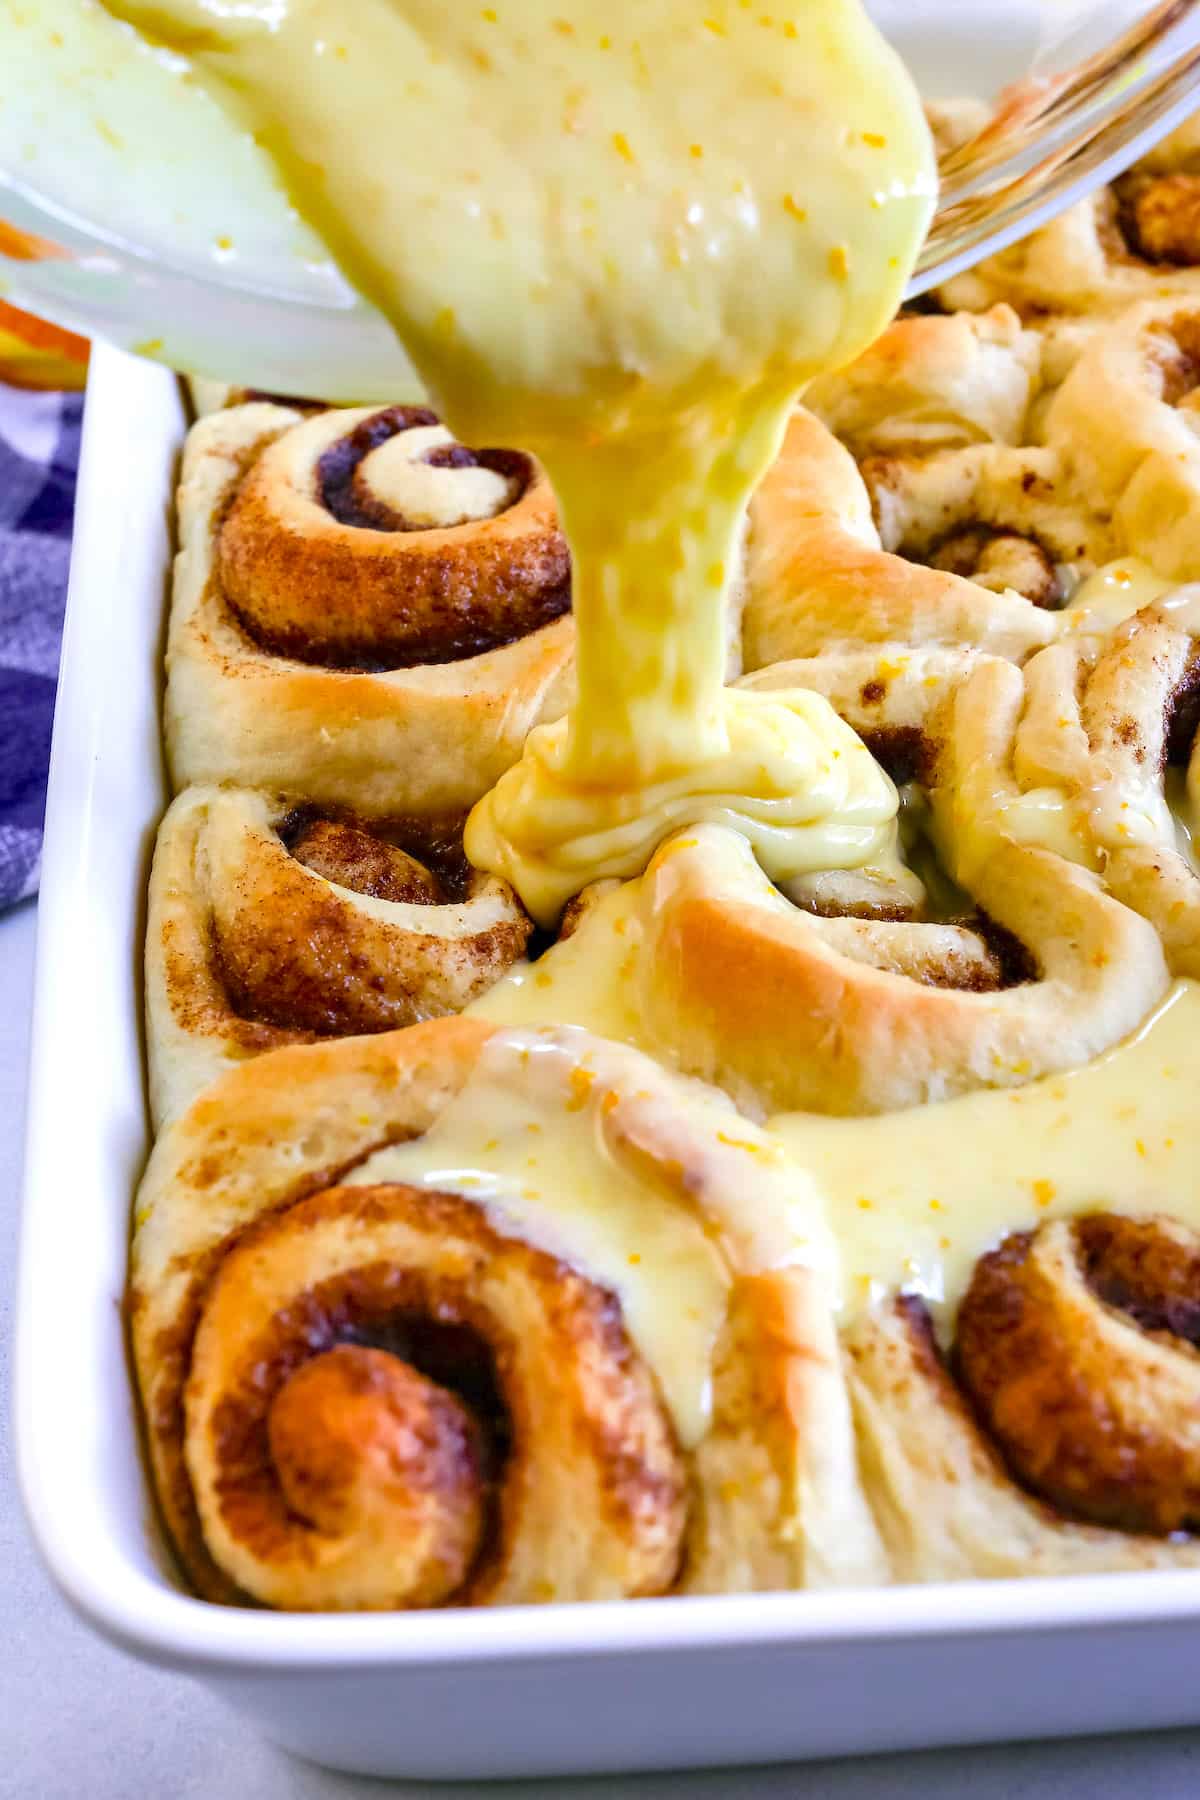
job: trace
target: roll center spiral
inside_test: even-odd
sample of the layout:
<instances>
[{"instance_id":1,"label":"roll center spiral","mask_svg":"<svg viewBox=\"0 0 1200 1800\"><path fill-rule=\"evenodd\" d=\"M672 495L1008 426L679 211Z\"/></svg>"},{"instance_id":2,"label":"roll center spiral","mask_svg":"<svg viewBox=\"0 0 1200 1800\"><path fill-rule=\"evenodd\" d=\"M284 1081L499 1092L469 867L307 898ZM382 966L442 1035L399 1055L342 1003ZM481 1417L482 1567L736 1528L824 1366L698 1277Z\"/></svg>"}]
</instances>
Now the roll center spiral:
<instances>
[{"instance_id":1,"label":"roll center spiral","mask_svg":"<svg viewBox=\"0 0 1200 1800\"><path fill-rule=\"evenodd\" d=\"M356 528L383 531L443 529L495 517L519 500L532 475L530 460L518 451L484 449L477 452L456 442L429 408L399 406L380 410L326 449L316 466L321 503L339 523Z\"/></svg>"},{"instance_id":2,"label":"roll center spiral","mask_svg":"<svg viewBox=\"0 0 1200 1800\"><path fill-rule=\"evenodd\" d=\"M287 1510L325 1535L341 1536L349 1532L386 1535L394 1573L403 1579L409 1604L437 1605L463 1583L482 1540L487 1512L479 1428L467 1408L457 1398L391 1354L344 1343L296 1369L284 1382L271 1405L267 1425L270 1456Z\"/></svg>"},{"instance_id":3,"label":"roll center spiral","mask_svg":"<svg viewBox=\"0 0 1200 1800\"><path fill-rule=\"evenodd\" d=\"M570 560L547 479L525 453L506 449L471 450L456 442L427 407L395 406L379 410L332 411L303 420L260 443L252 461L238 471L217 529L215 565L221 599L245 634L264 652L331 668L384 670L458 661L513 642L558 618L570 605Z\"/></svg>"},{"instance_id":4,"label":"roll center spiral","mask_svg":"<svg viewBox=\"0 0 1200 1800\"><path fill-rule=\"evenodd\" d=\"M1129 252L1151 264L1184 267L1200 264L1200 173L1178 172L1149 178L1133 176L1117 183L1118 205L1117 216L1120 233Z\"/></svg>"},{"instance_id":5,"label":"roll center spiral","mask_svg":"<svg viewBox=\"0 0 1200 1800\"><path fill-rule=\"evenodd\" d=\"M978 1263L958 1317L955 1352L960 1377L978 1415L1018 1481L1068 1514L1122 1530L1164 1535L1200 1524L1200 1238L1171 1221L1096 1214L1012 1235Z\"/></svg>"}]
</instances>

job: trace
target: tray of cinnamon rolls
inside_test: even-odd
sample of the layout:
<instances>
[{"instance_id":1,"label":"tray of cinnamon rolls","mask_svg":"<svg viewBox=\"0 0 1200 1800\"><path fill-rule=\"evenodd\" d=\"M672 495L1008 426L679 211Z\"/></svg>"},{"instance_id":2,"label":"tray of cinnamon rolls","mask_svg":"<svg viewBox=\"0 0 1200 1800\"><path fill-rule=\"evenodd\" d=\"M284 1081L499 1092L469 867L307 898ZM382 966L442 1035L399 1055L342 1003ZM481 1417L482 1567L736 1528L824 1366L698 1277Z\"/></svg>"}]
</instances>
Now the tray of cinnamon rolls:
<instances>
[{"instance_id":1,"label":"tray of cinnamon rolls","mask_svg":"<svg viewBox=\"0 0 1200 1800\"><path fill-rule=\"evenodd\" d=\"M1060 219L903 312L852 365L811 385L747 511L722 626L730 697L780 695L821 722L809 866L773 876L768 811L748 834L712 806L661 836L639 873L558 886L550 903L473 860L468 818L537 732L562 720L577 685L571 561L549 479L520 447L460 443L427 403L347 406L209 386L186 399L167 377L101 351L94 374L76 573L56 757L33 1127L41 1233L57 1237L73 1368L44 1354L63 1317L40 1315L41 1406L81 1399L122 1468L88 1553L142 1586L142 1624L100 1598L59 1501L41 1506L60 1578L111 1631L226 1680L307 1644L325 1682L436 1650L509 1657L515 1720L530 1716L538 1657L619 1686L621 1657L707 1656L704 1692L739 1645L741 1734L718 1703L724 1756L1196 1718L1176 1661L1153 1652L1200 1604L1200 1114L1195 1098L1200 948L1200 130L1190 125ZM1098 1672L1047 1702L1052 1657L1119 1627L1144 1630L1153 1679ZM870 1733L822 1700L856 1643L876 1722ZM934 1717L955 1663L977 1681L960 1721ZM861 853L822 852L825 787ZM129 1393L111 1306L120 1294L130 1354ZM631 1760L655 1760L648 1712ZM792 1711L765 1715L786 1670ZM121 1205L98 1226L97 1180ZM587 1766L558 1745L537 1766ZM86 810L66 782L89 770Z\"/></svg>"}]
</instances>

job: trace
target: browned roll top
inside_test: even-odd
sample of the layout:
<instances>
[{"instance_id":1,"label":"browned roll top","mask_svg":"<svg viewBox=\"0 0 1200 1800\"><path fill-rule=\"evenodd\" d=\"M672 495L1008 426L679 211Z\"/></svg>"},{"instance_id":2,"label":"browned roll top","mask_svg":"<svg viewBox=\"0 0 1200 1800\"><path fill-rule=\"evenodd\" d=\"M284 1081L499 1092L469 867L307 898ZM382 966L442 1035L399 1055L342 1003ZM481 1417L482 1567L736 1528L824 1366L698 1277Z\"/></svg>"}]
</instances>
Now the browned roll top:
<instances>
[{"instance_id":1,"label":"browned roll top","mask_svg":"<svg viewBox=\"0 0 1200 1800\"><path fill-rule=\"evenodd\" d=\"M980 1420L1020 1483L1070 1516L1123 1530L1164 1535L1200 1524L1200 1237L1171 1221L1098 1214L1012 1235L978 1263L959 1312L954 1364Z\"/></svg>"},{"instance_id":2,"label":"browned roll top","mask_svg":"<svg viewBox=\"0 0 1200 1800\"><path fill-rule=\"evenodd\" d=\"M259 790L204 786L188 789L171 805L158 834L150 885L146 957L147 1018L152 1110L158 1123L180 1111L228 1066L286 1044L384 1031L459 1012L496 982L523 954L533 927L506 883L470 869L462 850L461 819L369 818L313 804L290 807L282 797Z\"/></svg>"},{"instance_id":3,"label":"browned roll top","mask_svg":"<svg viewBox=\"0 0 1200 1800\"><path fill-rule=\"evenodd\" d=\"M672 1583L682 1554L687 1492L682 1462L651 1377L629 1342L616 1298L550 1254L494 1230L482 1209L458 1197L394 1184L329 1189L262 1220L225 1250L201 1302L184 1401L185 1464L215 1563L196 1538L184 1544L201 1591L228 1598L228 1586L274 1605L387 1609L502 1599L509 1582L526 1599L540 1557L549 1599L559 1578L571 1588L578 1554L596 1558L595 1580L626 1593L660 1592Z\"/></svg>"},{"instance_id":4,"label":"browned roll top","mask_svg":"<svg viewBox=\"0 0 1200 1800\"><path fill-rule=\"evenodd\" d=\"M438 914L402 915L391 921L351 910L339 889L395 904L446 909L491 892L486 879L468 869L457 832L449 825L441 832L418 821L370 822L297 810L280 821L275 834L290 857L275 856L258 877L249 867L214 898L211 952L222 987L242 1020L283 1029L289 1040L303 1034L334 1035L390 1029L439 1012L457 1010L493 982L522 953L532 926L505 891L505 911L495 918L463 913L460 927L445 935L422 935L424 917L436 931ZM323 878L309 881L303 869Z\"/></svg>"},{"instance_id":5,"label":"browned roll top","mask_svg":"<svg viewBox=\"0 0 1200 1800\"><path fill-rule=\"evenodd\" d=\"M471 450L452 441L429 408L395 406L369 413L321 414L296 426L264 450L236 490L218 537L218 561L224 596L248 635L271 653L332 667L388 669L456 661L516 640L561 615L570 604L569 557L546 476L528 456L508 449ZM330 439L340 419L349 427Z\"/></svg>"}]
</instances>

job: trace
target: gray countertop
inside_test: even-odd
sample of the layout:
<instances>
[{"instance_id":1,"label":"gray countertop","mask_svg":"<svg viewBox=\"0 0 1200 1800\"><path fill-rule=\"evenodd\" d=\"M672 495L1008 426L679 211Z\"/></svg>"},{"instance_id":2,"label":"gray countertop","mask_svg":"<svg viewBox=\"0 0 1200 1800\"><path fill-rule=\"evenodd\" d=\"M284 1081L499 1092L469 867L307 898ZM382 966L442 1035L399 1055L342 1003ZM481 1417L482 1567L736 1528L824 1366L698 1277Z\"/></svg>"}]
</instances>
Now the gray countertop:
<instances>
[{"instance_id":1,"label":"gray countertop","mask_svg":"<svg viewBox=\"0 0 1200 1800\"><path fill-rule=\"evenodd\" d=\"M355 1795L433 1793L454 1800L512 1790L586 1800L778 1800L801 1792L832 1800L888 1795L889 1800L937 1800L970 1792L973 1800L1013 1800L1026 1795L1096 1800L1200 1793L1200 1732L923 1754L754 1771L513 1785L503 1791L476 1784L382 1784L332 1774L293 1761L268 1745L197 1686L128 1661L92 1636L59 1600L37 1562L21 1514L8 1456L2 1456L0 1472L0 1800L131 1800L132 1795L175 1800L219 1795L224 1800L323 1800ZM0 920L0 992L6 997L0 1045L0 1196L0 1414L8 1421L9 1358L35 914L31 904Z\"/></svg>"}]
</instances>

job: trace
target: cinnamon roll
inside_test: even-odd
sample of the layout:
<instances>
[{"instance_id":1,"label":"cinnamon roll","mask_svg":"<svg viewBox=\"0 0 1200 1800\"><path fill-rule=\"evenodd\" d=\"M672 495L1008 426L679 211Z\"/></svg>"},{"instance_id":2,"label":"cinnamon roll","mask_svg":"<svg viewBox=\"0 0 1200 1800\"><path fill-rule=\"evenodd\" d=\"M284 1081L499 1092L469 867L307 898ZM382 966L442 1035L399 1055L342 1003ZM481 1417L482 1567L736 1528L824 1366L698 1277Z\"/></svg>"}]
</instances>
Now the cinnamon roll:
<instances>
[{"instance_id":1,"label":"cinnamon roll","mask_svg":"<svg viewBox=\"0 0 1200 1800\"><path fill-rule=\"evenodd\" d=\"M1118 321L1100 332L1075 364L1049 408L1046 420L1047 439L1070 469L1077 491L1090 493L1095 510L1110 513L1116 550L1140 555L1167 579L1186 581L1200 570L1200 311L1200 295L1194 303L1152 302L1130 308Z\"/></svg>"},{"instance_id":2,"label":"cinnamon roll","mask_svg":"<svg viewBox=\"0 0 1200 1800\"><path fill-rule=\"evenodd\" d=\"M944 283L937 293L946 308L981 311L1003 300L1031 319L1043 314L1112 312L1136 300L1159 296L1200 294L1200 128L1192 117L1110 186L1099 189L1035 232Z\"/></svg>"},{"instance_id":3,"label":"cinnamon roll","mask_svg":"<svg viewBox=\"0 0 1200 1800\"><path fill-rule=\"evenodd\" d=\"M973 646L1019 660L1057 635L1053 614L1002 583L1003 572L990 563L993 586L985 586L950 567L925 566L884 548L867 487L850 453L810 413L797 408L779 456L752 502L746 564L744 655L747 669L852 646L899 643L911 646ZM945 551L942 561L975 570L988 558L992 539L1035 534L1054 509L1041 507L1023 461L990 489L981 473L947 501L944 495L932 501L934 528L923 525L920 540ZM1048 557L1044 546L1029 538L1038 567L1038 597ZM881 505L881 515L894 542L905 537ZM967 545L968 526L974 520L981 526L980 544Z\"/></svg>"},{"instance_id":4,"label":"cinnamon roll","mask_svg":"<svg viewBox=\"0 0 1200 1800\"><path fill-rule=\"evenodd\" d=\"M166 736L174 784L230 780L375 814L446 813L471 805L516 757L530 727L564 706L571 651L568 556L546 479L534 462L515 450L472 451L456 443L426 407L325 411L306 418L297 409L258 401L202 418L189 435L179 496L180 544L168 645Z\"/></svg>"},{"instance_id":5,"label":"cinnamon roll","mask_svg":"<svg viewBox=\"0 0 1200 1800\"><path fill-rule=\"evenodd\" d=\"M258 791L201 787L187 789L170 808L159 831L150 883L146 962L146 1005L152 1112L157 1122L174 1115L227 1066L283 1044L388 1029L462 1010L520 957L533 927L506 884L468 869L454 822L369 821L297 806Z\"/></svg>"},{"instance_id":6,"label":"cinnamon roll","mask_svg":"<svg viewBox=\"0 0 1200 1800\"><path fill-rule=\"evenodd\" d=\"M1101 887L1080 825L1020 738L1026 688L1020 671L1002 659L975 654L894 652L873 660L862 653L782 666L750 678L754 686L816 684L903 780L916 777L939 874L961 901L940 918L922 903L895 905L895 877L876 877L877 906L849 905L837 877L823 905L810 885L788 895L771 886L744 841L711 826L676 836L657 854L640 889L639 1001L653 1042L752 1111L881 1112L947 1098L974 1088L1012 1086L1087 1061L1135 1028L1168 991L1169 975L1157 931Z\"/></svg>"},{"instance_id":7,"label":"cinnamon roll","mask_svg":"<svg viewBox=\"0 0 1200 1800\"><path fill-rule=\"evenodd\" d=\"M1188 821L1200 799L1200 756L1196 748L1196 694L1200 684L1200 591L1183 587L1135 614L1106 639L1072 639L1041 653L1027 666L1029 701L1022 729L1024 758L1047 785L1057 787L1080 844L1079 856L1101 870L1110 892L1154 923L1175 973L1200 976L1200 880L1191 851ZM1168 796L1174 765L1186 773L1178 793Z\"/></svg>"},{"instance_id":8,"label":"cinnamon roll","mask_svg":"<svg viewBox=\"0 0 1200 1800\"><path fill-rule=\"evenodd\" d=\"M1180 1536L1200 1525L1196 1301L1200 1238L1170 1220L1099 1213L1014 1233L979 1261L959 1308L951 1355L943 1358L922 1300L904 1293L857 1320L844 1336L863 1478L897 1580L931 1580L1197 1565L1198 1543Z\"/></svg>"},{"instance_id":9,"label":"cinnamon roll","mask_svg":"<svg viewBox=\"0 0 1200 1800\"><path fill-rule=\"evenodd\" d=\"M962 575L994 593L1017 592L1040 607L1056 610L1068 599L1077 581L1130 545L1111 528L1110 507L1096 505L1089 483L1074 481L1074 464L1062 442L1045 443L1046 419L1069 362L1047 353L1042 334L1022 327L1012 308L999 304L985 313L901 318L849 369L810 388L805 400L852 451L871 497L873 515L883 549L935 569Z\"/></svg>"},{"instance_id":10,"label":"cinnamon roll","mask_svg":"<svg viewBox=\"0 0 1200 1800\"><path fill-rule=\"evenodd\" d=\"M867 457L923 454L981 443L1019 445L1025 442L1026 421L1040 382L1042 345L1039 333L1025 327L1011 307L1000 303L984 313L903 316L894 321L867 351L841 372L820 377L805 389L805 405L848 447L860 464Z\"/></svg>"},{"instance_id":11,"label":"cinnamon roll","mask_svg":"<svg viewBox=\"0 0 1200 1800\"><path fill-rule=\"evenodd\" d=\"M881 1550L855 1475L849 1412L826 1286L819 1218L801 1174L722 1098L679 1082L636 1053L577 1032L494 1033L474 1020L442 1020L379 1036L282 1049L228 1073L159 1137L138 1198L130 1300L134 1351L155 1480L165 1521L188 1576L205 1597L302 1610L496 1604L866 1580L882 1574Z\"/></svg>"},{"instance_id":12,"label":"cinnamon roll","mask_svg":"<svg viewBox=\"0 0 1200 1800\"><path fill-rule=\"evenodd\" d=\"M746 1110L872 1113L937 1101L975 1088L1019 1085L1044 1074L1081 1065L1134 1030L1166 992L1169 980L1157 936L1138 916L1103 893L1097 878L1047 851L1012 843L1001 844L971 883L978 914L965 926L829 918L792 905L765 879L743 841L709 826L667 845L651 866L646 885L646 1016L660 1045L673 1047L684 1067L726 1088Z\"/></svg>"},{"instance_id":13,"label":"cinnamon roll","mask_svg":"<svg viewBox=\"0 0 1200 1800\"><path fill-rule=\"evenodd\" d=\"M995 594L1019 594L1036 606L1056 612L1069 600L1079 579L1115 557L1121 547L1107 523L1074 497L1063 460L1049 447L1012 448L983 444L922 457L870 457L861 464L884 549L930 567L963 576Z\"/></svg>"}]
</instances>

